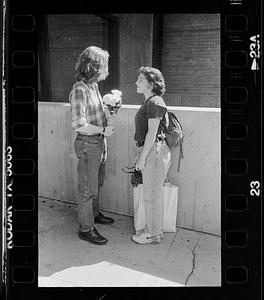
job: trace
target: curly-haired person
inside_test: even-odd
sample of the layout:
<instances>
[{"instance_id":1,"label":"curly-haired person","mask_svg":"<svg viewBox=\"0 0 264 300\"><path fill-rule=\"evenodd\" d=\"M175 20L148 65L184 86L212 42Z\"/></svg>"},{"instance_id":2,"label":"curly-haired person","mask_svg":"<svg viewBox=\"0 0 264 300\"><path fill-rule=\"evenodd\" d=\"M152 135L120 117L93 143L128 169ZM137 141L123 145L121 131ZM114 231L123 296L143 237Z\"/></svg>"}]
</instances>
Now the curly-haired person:
<instances>
[{"instance_id":1,"label":"curly-haired person","mask_svg":"<svg viewBox=\"0 0 264 300\"><path fill-rule=\"evenodd\" d=\"M107 144L106 136L113 135L114 127L108 124L107 116L98 87L98 82L104 80L108 75L108 65L109 53L99 47L91 46L83 51L79 57L75 68L76 74L76 81L69 96L69 100L71 105L71 121L73 129L77 132L77 136L74 145L75 150L78 160L77 172L78 176L78 198L77 202L78 206L79 238L98 245L106 245L107 239L100 234L94 226L94 223L105 224L111 224L115 221L112 218L104 216L99 210L99 202L100 188L103 184L105 177L105 162L107 154Z\"/></svg>"},{"instance_id":2,"label":"curly-haired person","mask_svg":"<svg viewBox=\"0 0 264 300\"><path fill-rule=\"evenodd\" d=\"M144 96L144 101L135 116L135 132L134 139L136 142L137 148L136 169L142 171L143 183L143 197L145 206L146 228L132 236L132 240L140 244L160 243L163 236L162 229L162 195L163 185L169 169L171 161L171 154L168 146L165 140L165 136L162 130L166 124L166 116L167 108L162 96L165 91L165 83L162 73L157 69L150 67L140 67L139 74L136 83L137 89L137 93L142 93Z\"/></svg>"}]
</instances>

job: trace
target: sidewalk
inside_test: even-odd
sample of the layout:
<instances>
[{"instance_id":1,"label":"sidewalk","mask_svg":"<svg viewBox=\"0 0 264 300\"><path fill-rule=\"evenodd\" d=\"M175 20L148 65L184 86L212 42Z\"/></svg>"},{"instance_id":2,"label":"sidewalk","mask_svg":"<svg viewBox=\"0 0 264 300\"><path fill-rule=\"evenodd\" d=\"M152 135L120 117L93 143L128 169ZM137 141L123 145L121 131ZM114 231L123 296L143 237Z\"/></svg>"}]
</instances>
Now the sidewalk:
<instances>
[{"instance_id":1,"label":"sidewalk","mask_svg":"<svg viewBox=\"0 0 264 300\"><path fill-rule=\"evenodd\" d=\"M220 237L179 228L176 233L165 233L161 244L155 245L139 245L130 240L133 232L133 218L108 212L103 213L115 219L115 223L109 226L96 224L98 231L110 241L104 246L97 246L80 240L77 235L78 230L76 205L67 204L49 199L39 198L39 286L65 287L116 286L221 286L221 241Z\"/></svg>"}]
</instances>

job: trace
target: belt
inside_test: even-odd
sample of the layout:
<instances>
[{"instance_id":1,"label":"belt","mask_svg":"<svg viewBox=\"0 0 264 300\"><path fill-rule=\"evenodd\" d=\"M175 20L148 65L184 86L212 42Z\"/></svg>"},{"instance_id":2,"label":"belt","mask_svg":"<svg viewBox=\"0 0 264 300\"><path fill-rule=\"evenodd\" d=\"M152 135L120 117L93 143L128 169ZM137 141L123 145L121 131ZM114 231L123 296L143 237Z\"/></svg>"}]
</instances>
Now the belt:
<instances>
[{"instance_id":1,"label":"belt","mask_svg":"<svg viewBox=\"0 0 264 300\"><path fill-rule=\"evenodd\" d=\"M105 135L103 134L98 134L90 135L83 133L79 133L77 134L82 137L95 138L99 138L97 137L101 138L104 138Z\"/></svg>"},{"instance_id":2,"label":"belt","mask_svg":"<svg viewBox=\"0 0 264 300\"><path fill-rule=\"evenodd\" d=\"M145 141L143 140L141 141L137 141L136 144L137 147L142 147L143 146ZM164 141L164 138L161 138L159 137L155 140L158 141Z\"/></svg>"}]
</instances>

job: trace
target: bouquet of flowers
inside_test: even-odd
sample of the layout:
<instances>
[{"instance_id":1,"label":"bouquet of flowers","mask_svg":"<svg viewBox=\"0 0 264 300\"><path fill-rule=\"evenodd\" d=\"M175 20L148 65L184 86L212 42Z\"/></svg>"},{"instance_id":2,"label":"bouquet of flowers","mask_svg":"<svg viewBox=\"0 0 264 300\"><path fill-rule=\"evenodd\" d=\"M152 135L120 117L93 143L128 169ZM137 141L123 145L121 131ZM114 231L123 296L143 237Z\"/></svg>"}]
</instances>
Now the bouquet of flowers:
<instances>
[{"instance_id":1,"label":"bouquet of flowers","mask_svg":"<svg viewBox=\"0 0 264 300\"><path fill-rule=\"evenodd\" d=\"M122 104L122 92L118 90L111 90L111 94L107 94L103 96L103 102L106 107L107 107L110 114L110 115L114 115L112 114L117 113Z\"/></svg>"}]
</instances>

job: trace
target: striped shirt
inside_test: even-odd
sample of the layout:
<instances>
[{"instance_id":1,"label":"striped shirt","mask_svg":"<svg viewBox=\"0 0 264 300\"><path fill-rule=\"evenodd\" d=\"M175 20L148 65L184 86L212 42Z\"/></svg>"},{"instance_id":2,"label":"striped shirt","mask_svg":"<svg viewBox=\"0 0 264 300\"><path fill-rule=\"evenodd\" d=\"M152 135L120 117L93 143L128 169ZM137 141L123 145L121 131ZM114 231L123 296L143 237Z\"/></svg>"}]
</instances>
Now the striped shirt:
<instances>
[{"instance_id":1,"label":"striped shirt","mask_svg":"<svg viewBox=\"0 0 264 300\"><path fill-rule=\"evenodd\" d=\"M97 126L103 127L107 126L107 122L104 107L102 102L102 98L98 89L98 83L90 84L86 84L82 81L79 81L74 84L69 96L69 100L71 105L71 122L73 129L77 129L82 126L83 126L87 123Z\"/></svg>"}]
</instances>

